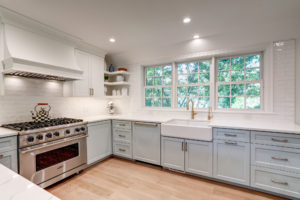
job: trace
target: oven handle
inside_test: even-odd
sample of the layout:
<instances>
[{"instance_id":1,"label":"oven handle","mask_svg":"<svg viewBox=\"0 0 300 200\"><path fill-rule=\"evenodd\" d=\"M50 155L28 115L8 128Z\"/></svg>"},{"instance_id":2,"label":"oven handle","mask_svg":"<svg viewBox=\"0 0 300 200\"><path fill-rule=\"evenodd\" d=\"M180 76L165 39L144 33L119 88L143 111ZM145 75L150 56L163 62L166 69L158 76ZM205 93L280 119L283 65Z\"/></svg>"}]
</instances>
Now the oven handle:
<instances>
[{"instance_id":1,"label":"oven handle","mask_svg":"<svg viewBox=\"0 0 300 200\"><path fill-rule=\"evenodd\" d=\"M65 140L63 141L50 144L46 145L48 146L45 145L38 147L22 151L21 149L21 154L23 154L33 151L41 149L47 147L49 147L64 143L80 139L88 137L88 135L83 135L85 136L82 136L74 138L67 140Z\"/></svg>"}]
</instances>

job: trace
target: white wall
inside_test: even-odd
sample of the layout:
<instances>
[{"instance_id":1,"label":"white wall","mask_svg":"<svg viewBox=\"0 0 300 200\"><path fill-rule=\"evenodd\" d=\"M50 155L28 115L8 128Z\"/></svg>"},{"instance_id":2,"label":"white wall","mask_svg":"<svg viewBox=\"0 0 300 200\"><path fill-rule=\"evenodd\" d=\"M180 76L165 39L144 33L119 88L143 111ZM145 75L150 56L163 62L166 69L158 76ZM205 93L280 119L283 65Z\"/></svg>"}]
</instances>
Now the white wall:
<instances>
[{"instance_id":1,"label":"white wall","mask_svg":"<svg viewBox=\"0 0 300 200\"><path fill-rule=\"evenodd\" d=\"M6 76L4 81L5 85L5 96L0 96L0 124L27 121L31 121L31 115L30 111L34 109L34 107L37 103L44 102L48 103L52 106L51 117L70 117L79 118L98 115L107 114L105 107L109 100L104 98L82 97L62 97L63 88L62 87L62 82L56 81L52 81ZM124 105L128 105L128 99L114 99L115 106L117 106L116 113L128 113L128 108Z\"/></svg>"},{"instance_id":2,"label":"white wall","mask_svg":"<svg viewBox=\"0 0 300 200\"><path fill-rule=\"evenodd\" d=\"M296 123L299 124L300 124L300 39L299 37L296 41Z\"/></svg>"},{"instance_id":3,"label":"white wall","mask_svg":"<svg viewBox=\"0 0 300 200\"><path fill-rule=\"evenodd\" d=\"M270 74L265 74L264 77L272 77L267 80L270 82L265 89L265 93L268 94L266 105L267 108L270 103L272 107L270 111L263 113L248 113L218 112L214 113L214 119L242 119L252 121L270 120L290 123L294 123L295 119L295 40L284 41L284 46L274 48L272 43L262 45L266 47L271 45L271 50L268 51L268 59L265 61L269 63L265 67L270 68L266 71ZM149 56L145 61L139 62L135 61L141 59L131 60L132 64L126 65L132 74L130 78L131 85L130 90L130 111L135 112L144 113L148 115L164 115L172 117L189 117L189 112L184 111L172 110L173 111L158 109L150 110L143 107L143 78L143 74L141 65L145 63L147 64L165 62L176 61L176 59L185 59L199 57L204 57L213 53L217 54L222 51L202 51L187 55L174 55L170 57L153 57ZM250 49L257 50L259 45L257 46L250 46L246 48L240 48L223 50L223 52L240 52L249 51ZM200 119L206 119L207 113L202 111L196 117ZM117 62L116 57L111 60L115 60Z\"/></svg>"}]
</instances>

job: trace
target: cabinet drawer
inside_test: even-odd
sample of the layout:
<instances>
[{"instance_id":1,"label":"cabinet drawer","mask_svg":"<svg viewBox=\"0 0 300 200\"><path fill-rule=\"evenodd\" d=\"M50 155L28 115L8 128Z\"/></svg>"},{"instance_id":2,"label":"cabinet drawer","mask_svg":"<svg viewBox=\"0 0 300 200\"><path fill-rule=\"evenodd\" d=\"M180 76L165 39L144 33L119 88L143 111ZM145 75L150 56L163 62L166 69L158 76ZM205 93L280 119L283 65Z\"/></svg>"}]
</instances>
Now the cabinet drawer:
<instances>
[{"instance_id":1,"label":"cabinet drawer","mask_svg":"<svg viewBox=\"0 0 300 200\"><path fill-rule=\"evenodd\" d=\"M0 138L0 153L3 152L4 152L16 149L17 147L17 137L15 136L11 137L8 137Z\"/></svg>"},{"instance_id":2,"label":"cabinet drawer","mask_svg":"<svg viewBox=\"0 0 300 200\"><path fill-rule=\"evenodd\" d=\"M250 140L250 131L244 130L225 129L218 128L215 128L214 127L213 132L214 139L228 140L235 141L249 142Z\"/></svg>"},{"instance_id":3,"label":"cabinet drawer","mask_svg":"<svg viewBox=\"0 0 300 200\"><path fill-rule=\"evenodd\" d=\"M119 156L128 158L132 158L132 153L131 144L121 143L114 143L113 146L114 155L118 155Z\"/></svg>"},{"instance_id":4,"label":"cabinet drawer","mask_svg":"<svg viewBox=\"0 0 300 200\"><path fill-rule=\"evenodd\" d=\"M261 144L265 144L279 146L296 148L300 148L300 135L294 134L277 133L267 132L255 131L251 131L251 141L252 143Z\"/></svg>"},{"instance_id":5,"label":"cabinet drawer","mask_svg":"<svg viewBox=\"0 0 300 200\"><path fill-rule=\"evenodd\" d=\"M286 172L278 170L276 170L260 167L252 167L251 180L251 186L254 187L261 189L290 196L298 198L300 198L300 175Z\"/></svg>"},{"instance_id":6,"label":"cabinet drawer","mask_svg":"<svg viewBox=\"0 0 300 200\"><path fill-rule=\"evenodd\" d=\"M122 129L120 130L124 129L131 130L131 122L129 121L123 121L117 120L113 120L113 128L118 129Z\"/></svg>"},{"instance_id":7,"label":"cabinet drawer","mask_svg":"<svg viewBox=\"0 0 300 200\"><path fill-rule=\"evenodd\" d=\"M132 136L131 132L121 130L115 129L113 132L113 140L115 141L119 141L131 143L131 140Z\"/></svg>"},{"instance_id":8,"label":"cabinet drawer","mask_svg":"<svg viewBox=\"0 0 300 200\"><path fill-rule=\"evenodd\" d=\"M14 150L1 153L0 154L0 164L1 164L12 170L16 172L18 172L18 164L17 155L17 151L16 149Z\"/></svg>"},{"instance_id":9,"label":"cabinet drawer","mask_svg":"<svg viewBox=\"0 0 300 200\"><path fill-rule=\"evenodd\" d=\"M272 168L291 172L300 173L300 149L289 148L273 146L266 145L252 144L251 147L251 164L253 165Z\"/></svg>"}]
</instances>

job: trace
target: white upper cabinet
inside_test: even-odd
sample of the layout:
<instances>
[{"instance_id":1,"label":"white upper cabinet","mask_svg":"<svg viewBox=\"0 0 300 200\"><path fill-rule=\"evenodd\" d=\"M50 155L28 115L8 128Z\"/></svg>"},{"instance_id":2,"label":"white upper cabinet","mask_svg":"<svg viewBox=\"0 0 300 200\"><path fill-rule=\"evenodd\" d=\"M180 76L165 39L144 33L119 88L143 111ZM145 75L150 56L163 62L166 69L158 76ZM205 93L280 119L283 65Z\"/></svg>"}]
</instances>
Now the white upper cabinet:
<instances>
[{"instance_id":1,"label":"white upper cabinet","mask_svg":"<svg viewBox=\"0 0 300 200\"><path fill-rule=\"evenodd\" d=\"M82 97L86 97L91 96L96 97L100 97L104 96L104 58L99 57L82 51L76 50L75 53L77 63L79 67L83 72L83 78L84 79L80 80L73 81L73 95L71 96Z\"/></svg>"}]
</instances>

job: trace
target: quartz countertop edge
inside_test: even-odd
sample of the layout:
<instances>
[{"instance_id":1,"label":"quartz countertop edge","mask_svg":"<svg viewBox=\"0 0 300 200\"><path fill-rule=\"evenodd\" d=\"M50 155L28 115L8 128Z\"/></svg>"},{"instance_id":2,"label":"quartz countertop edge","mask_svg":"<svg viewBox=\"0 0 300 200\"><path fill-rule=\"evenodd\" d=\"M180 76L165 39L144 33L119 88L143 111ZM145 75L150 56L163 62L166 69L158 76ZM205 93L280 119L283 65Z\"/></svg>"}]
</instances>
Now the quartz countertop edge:
<instances>
[{"instance_id":1,"label":"quartz countertop edge","mask_svg":"<svg viewBox=\"0 0 300 200\"><path fill-rule=\"evenodd\" d=\"M1 127L0 128L0 138L5 137L15 136L18 135L18 132L14 130L9 129Z\"/></svg>"},{"instance_id":2,"label":"quartz countertop edge","mask_svg":"<svg viewBox=\"0 0 300 200\"><path fill-rule=\"evenodd\" d=\"M54 196L50 193L31 182L18 174L7 168L1 164L0 165L0 182L1 200L23 200L27 199L34 200L59 200L58 198Z\"/></svg>"},{"instance_id":3,"label":"quartz countertop edge","mask_svg":"<svg viewBox=\"0 0 300 200\"><path fill-rule=\"evenodd\" d=\"M214 128L240 129L244 130L263 131L268 132L285 133L300 134L300 125L292 123L288 124L284 123L265 121L257 122L237 120L232 120L231 122L225 121L216 121L212 120L209 125ZM170 117L156 116L134 115L102 115L98 116L86 117L81 118L88 123L93 123L108 120L120 120L149 122L160 123L164 123L174 118Z\"/></svg>"}]
</instances>

